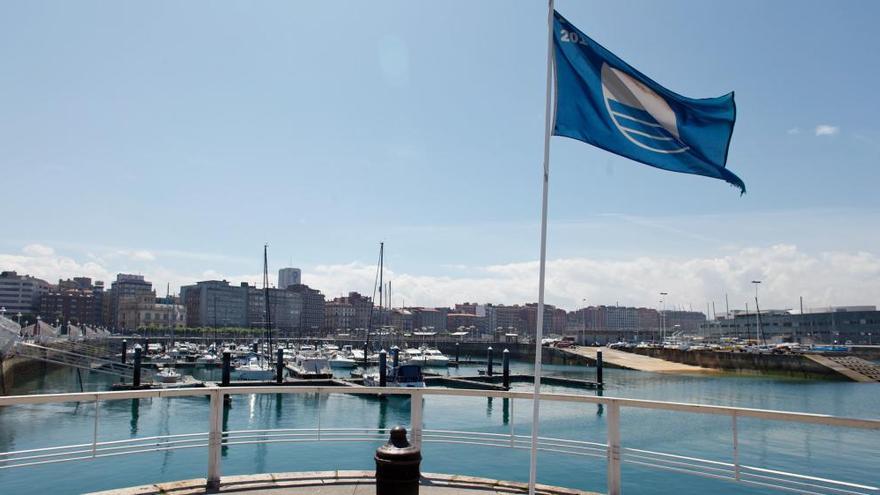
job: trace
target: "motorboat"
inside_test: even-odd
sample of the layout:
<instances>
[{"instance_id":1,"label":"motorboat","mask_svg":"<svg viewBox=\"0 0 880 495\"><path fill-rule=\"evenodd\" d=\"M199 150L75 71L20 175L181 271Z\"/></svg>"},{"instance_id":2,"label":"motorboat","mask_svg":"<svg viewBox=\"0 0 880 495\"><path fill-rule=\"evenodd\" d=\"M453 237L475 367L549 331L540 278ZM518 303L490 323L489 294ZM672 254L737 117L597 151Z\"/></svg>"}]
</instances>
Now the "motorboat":
<instances>
[{"instance_id":1,"label":"motorboat","mask_svg":"<svg viewBox=\"0 0 880 495\"><path fill-rule=\"evenodd\" d=\"M359 364L355 360L340 353L335 353L328 361L331 368L336 369L350 369L355 367Z\"/></svg>"},{"instance_id":2,"label":"motorboat","mask_svg":"<svg viewBox=\"0 0 880 495\"><path fill-rule=\"evenodd\" d=\"M402 357L400 358L408 364L429 367L446 367L450 360L440 351L436 349L423 348L421 349L405 349Z\"/></svg>"},{"instance_id":3,"label":"motorboat","mask_svg":"<svg viewBox=\"0 0 880 495\"><path fill-rule=\"evenodd\" d=\"M231 372L231 378L234 380L245 380L270 381L275 375L275 369L269 363L253 354L240 364L235 367Z\"/></svg>"},{"instance_id":4,"label":"motorboat","mask_svg":"<svg viewBox=\"0 0 880 495\"><path fill-rule=\"evenodd\" d=\"M301 354L297 355L293 363L289 365L292 372L295 377L305 379L327 379L332 378L332 370L327 358L319 355Z\"/></svg>"},{"instance_id":5,"label":"motorboat","mask_svg":"<svg viewBox=\"0 0 880 495\"><path fill-rule=\"evenodd\" d=\"M397 352L399 352L399 359L400 363L407 363L420 365L424 365L424 361L422 358L422 351L417 348L407 348Z\"/></svg>"},{"instance_id":6,"label":"motorboat","mask_svg":"<svg viewBox=\"0 0 880 495\"><path fill-rule=\"evenodd\" d=\"M217 364L220 360L217 355L209 352L205 352L205 353L196 358L196 363L203 364Z\"/></svg>"},{"instance_id":7,"label":"motorboat","mask_svg":"<svg viewBox=\"0 0 880 495\"><path fill-rule=\"evenodd\" d=\"M422 388L426 387L420 365L414 364L405 364L390 368L386 377L386 387L392 387L417 388ZM363 376L365 386L377 387L380 386L380 378L378 373L371 373Z\"/></svg>"},{"instance_id":8,"label":"motorboat","mask_svg":"<svg viewBox=\"0 0 880 495\"><path fill-rule=\"evenodd\" d=\"M181 378L181 374L172 367L164 367L157 373L157 377L161 383L175 383Z\"/></svg>"},{"instance_id":9,"label":"motorboat","mask_svg":"<svg viewBox=\"0 0 880 495\"><path fill-rule=\"evenodd\" d=\"M423 348L422 355L424 360L425 366L434 367L446 367L449 362L449 358L437 349L427 348Z\"/></svg>"}]
</instances>

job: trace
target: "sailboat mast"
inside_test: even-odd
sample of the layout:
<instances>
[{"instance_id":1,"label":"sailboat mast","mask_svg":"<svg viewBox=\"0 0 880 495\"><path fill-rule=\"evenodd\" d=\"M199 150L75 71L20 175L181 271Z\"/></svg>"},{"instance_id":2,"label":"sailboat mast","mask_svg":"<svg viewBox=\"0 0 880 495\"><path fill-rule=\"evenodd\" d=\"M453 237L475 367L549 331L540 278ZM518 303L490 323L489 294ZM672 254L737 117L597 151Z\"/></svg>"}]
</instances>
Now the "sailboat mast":
<instances>
[{"instance_id":1,"label":"sailboat mast","mask_svg":"<svg viewBox=\"0 0 880 495\"><path fill-rule=\"evenodd\" d=\"M268 353L270 361L273 354L271 334L271 324L270 315L269 294L268 270L267 251L267 244L264 244L264 257L263 280L265 307L265 314L264 318L265 322L265 334L268 346Z\"/></svg>"},{"instance_id":2,"label":"sailboat mast","mask_svg":"<svg viewBox=\"0 0 880 495\"><path fill-rule=\"evenodd\" d=\"M379 342L380 350L382 346L382 329L385 324L383 297L383 289L384 281L383 283L384 269L384 242L380 242L379 273L379 305L380 309Z\"/></svg>"}]
</instances>

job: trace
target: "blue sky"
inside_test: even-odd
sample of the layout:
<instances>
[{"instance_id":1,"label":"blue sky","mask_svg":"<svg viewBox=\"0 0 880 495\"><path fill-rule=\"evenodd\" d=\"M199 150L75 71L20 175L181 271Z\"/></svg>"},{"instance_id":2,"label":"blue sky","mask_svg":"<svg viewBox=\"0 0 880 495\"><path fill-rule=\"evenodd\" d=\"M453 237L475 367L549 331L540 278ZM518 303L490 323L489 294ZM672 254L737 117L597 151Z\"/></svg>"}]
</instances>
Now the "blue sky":
<instances>
[{"instance_id":1,"label":"blue sky","mask_svg":"<svg viewBox=\"0 0 880 495\"><path fill-rule=\"evenodd\" d=\"M86 273L105 279L118 271L141 272L162 288L212 276L259 281L262 243L269 242L272 269L292 262L304 269L304 279L332 296L349 289L369 292L379 240L387 242L389 268L402 304L448 304L462 298L512 303L535 299L543 132L546 8L542 1L422 2L116 2L8 1L0 4L0 174L4 192L0 265L54 279ZM788 308L803 294L811 305L879 303L880 295L878 168L880 157L878 36L873 24L880 14L877 2L736 2L675 1L587 2L559 0L556 8L579 28L661 84L690 97L718 96L734 89L739 113L727 166L744 179L750 192L743 197L721 181L660 171L560 137L552 142L548 299L571 309L582 302L656 305L656 292L667 290L676 304L700 307L728 292L740 301L749 297L751 278L764 279L769 303Z\"/></svg>"}]
</instances>

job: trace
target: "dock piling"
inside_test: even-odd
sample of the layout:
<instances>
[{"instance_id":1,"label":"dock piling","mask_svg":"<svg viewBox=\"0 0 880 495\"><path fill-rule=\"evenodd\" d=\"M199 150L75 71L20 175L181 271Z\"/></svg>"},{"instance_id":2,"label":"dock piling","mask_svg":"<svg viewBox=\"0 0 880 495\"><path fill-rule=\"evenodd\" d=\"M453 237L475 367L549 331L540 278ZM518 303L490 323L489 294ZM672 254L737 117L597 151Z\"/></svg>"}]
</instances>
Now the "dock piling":
<instances>
[{"instance_id":1,"label":"dock piling","mask_svg":"<svg viewBox=\"0 0 880 495\"><path fill-rule=\"evenodd\" d=\"M487 350L487 376L493 376L493 349L490 345Z\"/></svg>"},{"instance_id":2,"label":"dock piling","mask_svg":"<svg viewBox=\"0 0 880 495\"><path fill-rule=\"evenodd\" d=\"M127 340L123 338L122 342L121 363L124 364L126 363L127 355L126 357L127 351Z\"/></svg>"},{"instance_id":3,"label":"dock piling","mask_svg":"<svg viewBox=\"0 0 880 495\"><path fill-rule=\"evenodd\" d=\"M229 386L230 382L231 368L231 355L229 351L224 351L222 358L222 375L221 382L222 386Z\"/></svg>"},{"instance_id":4,"label":"dock piling","mask_svg":"<svg viewBox=\"0 0 880 495\"><path fill-rule=\"evenodd\" d=\"M142 354L142 349L139 345L135 345L134 350L135 351L134 358L133 383L133 387L136 389L140 387L141 383L141 376Z\"/></svg>"},{"instance_id":5,"label":"dock piling","mask_svg":"<svg viewBox=\"0 0 880 495\"><path fill-rule=\"evenodd\" d=\"M276 384L281 384L283 381L284 364L283 357L283 353L284 349L280 348L277 349L276 368Z\"/></svg>"},{"instance_id":6,"label":"dock piling","mask_svg":"<svg viewBox=\"0 0 880 495\"><path fill-rule=\"evenodd\" d=\"M505 390L510 390L510 379L509 358L510 354L509 350L505 348L502 354L502 368L503 378L502 383Z\"/></svg>"},{"instance_id":7,"label":"dock piling","mask_svg":"<svg viewBox=\"0 0 880 495\"><path fill-rule=\"evenodd\" d=\"M603 384L603 362L602 351L597 351L596 363L597 371L597 386L601 388Z\"/></svg>"},{"instance_id":8,"label":"dock piling","mask_svg":"<svg viewBox=\"0 0 880 495\"><path fill-rule=\"evenodd\" d=\"M395 346L391 348L392 358L392 367L396 369L399 365L399 347Z\"/></svg>"},{"instance_id":9,"label":"dock piling","mask_svg":"<svg viewBox=\"0 0 880 495\"><path fill-rule=\"evenodd\" d=\"M460 344L459 342L455 342L455 360L456 364L458 364L460 360Z\"/></svg>"},{"instance_id":10,"label":"dock piling","mask_svg":"<svg viewBox=\"0 0 880 495\"><path fill-rule=\"evenodd\" d=\"M387 356L386 352L383 348L379 353L379 387L386 387L387 375Z\"/></svg>"}]
</instances>

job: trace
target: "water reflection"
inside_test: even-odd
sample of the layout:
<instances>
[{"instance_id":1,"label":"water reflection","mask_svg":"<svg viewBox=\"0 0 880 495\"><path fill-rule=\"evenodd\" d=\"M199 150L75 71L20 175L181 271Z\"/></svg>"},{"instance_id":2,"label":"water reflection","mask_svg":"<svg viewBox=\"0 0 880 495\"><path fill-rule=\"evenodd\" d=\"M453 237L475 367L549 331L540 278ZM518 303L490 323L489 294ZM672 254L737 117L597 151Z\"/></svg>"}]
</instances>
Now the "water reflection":
<instances>
[{"instance_id":1,"label":"water reflection","mask_svg":"<svg viewBox=\"0 0 880 495\"><path fill-rule=\"evenodd\" d=\"M387 397L384 396L379 398L379 408L378 423L378 427L380 431L384 431L387 426L387 421L388 403L389 401Z\"/></svg>"},{"instance_id":2,"label":"water reflection","mask_svg":"<svg viewBox=\"0 0 880 495\"><path fill-rule=\"evenodd\" d=\"M222 415L222 432L221 457L227 457L228 453L229 447L226 443L228 441L229 419L229 415L232 405L229 395L224 395Z\"/></svg>"},{"instance_id":3,"label":"water reflection","mask_svg":"<svg viewBox=\"0 0 880 495\"><path fill-rule=\"evenodd\" d=\"M140 399L131 399L131 409L130 430L130 434L132 437L136 436L138 431L138 427Z\"/></svg>"}]
</instances>

